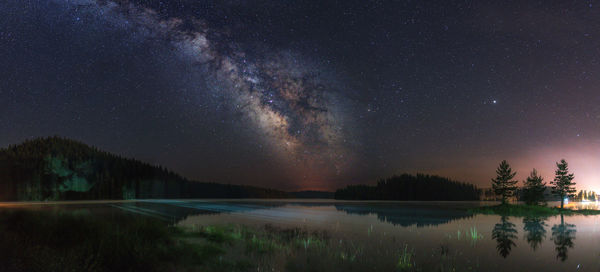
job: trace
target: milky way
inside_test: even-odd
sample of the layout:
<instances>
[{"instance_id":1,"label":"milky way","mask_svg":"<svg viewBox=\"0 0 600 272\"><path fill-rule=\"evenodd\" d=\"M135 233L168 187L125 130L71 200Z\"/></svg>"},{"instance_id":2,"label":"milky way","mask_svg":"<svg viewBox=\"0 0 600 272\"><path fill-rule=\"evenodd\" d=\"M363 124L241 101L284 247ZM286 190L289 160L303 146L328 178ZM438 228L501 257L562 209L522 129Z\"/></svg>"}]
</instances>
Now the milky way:
<instances>
[{"instance_id":1,"label":"milky way","mask_svg":"<svg viewBox=\"0 0 600 272\"><path fill-rule=\"evenodd\" d=\"M202 70L209 79L210 92L226 94L228 106L243 114L241 118L253 124L267 145L279 155L279 159L294 165L296 175L305 179L321 179L324 175L339 174L347 169L354 157L346 142L346 136L343 132L344 117L336 107L350 103L343 96L335 78L324 76L317 64L307 63L304 57L292 51L274 52L264 52L258 57L248 57L241 47L229 41L225 29L210 29L201 19L195 18L161 17L155 10L125 1L120 2L104 1L95 2L81 1L75 4L78 9L94 9L94 13L101 13L116 24L126 27L148 39L161 39L169 42L185 62L192 62L194 69Z\"/></svg>"},{"instance_id":2,"label":"milky way","mask_svg":"<svg viewBox=\"0 0 600 272\"><path fill-rule=\"evenodd\" d=\"M308 189L334 189L349 184L369 182L403 172L436 174L488 187L498 163L506 158L519 173L516 178L523 180L534 167L549 181L557 160L567 159L581 189L599 189L600 179L600 97L598 93L600 66L600 19L597 15L600 7L591 1L374 1L352 0L343 1L179 0L0 0L0 132L0 146L19 143L26 139L54 135L73 138L114 153L163 166L194 180L257 185L289 190Z\"/></svg>"}]
</instances>

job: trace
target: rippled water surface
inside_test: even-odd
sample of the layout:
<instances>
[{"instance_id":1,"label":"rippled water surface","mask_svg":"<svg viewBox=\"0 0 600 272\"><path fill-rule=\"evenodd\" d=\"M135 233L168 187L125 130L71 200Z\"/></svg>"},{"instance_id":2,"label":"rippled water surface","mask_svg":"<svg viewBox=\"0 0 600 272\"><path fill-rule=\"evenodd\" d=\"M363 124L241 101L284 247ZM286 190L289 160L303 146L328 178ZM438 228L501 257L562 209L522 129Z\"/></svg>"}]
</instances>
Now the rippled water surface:
<instances>
[{"instance_id":1,"label":"rippled water surface","mask_svg":"<svg viewBox=\"0 0 600 272\"><path fill-rule=\"evenodd\" d=\"M599 216L507 217L491 215L471 215L467 210L472 207L490 204L475 202L355 202L321 201L204 200L200 201L165 200L148 201L83 203L73 204L3 205L7 208L61 209L96 214L100 216L109 216L114 213L126 213L139 216L155 217L168 223L183 226L196 226L222 224L264 225L268 224L283 228L300 228L311 230L327 231L333 239L339 239L341 243L351 243L361 250L362 254L373 254L373 258L387 253L408 250L418 265L438 270L447 267L455 267L475 271L600 271L600 235Z\"/></svg>"}]
</instances>

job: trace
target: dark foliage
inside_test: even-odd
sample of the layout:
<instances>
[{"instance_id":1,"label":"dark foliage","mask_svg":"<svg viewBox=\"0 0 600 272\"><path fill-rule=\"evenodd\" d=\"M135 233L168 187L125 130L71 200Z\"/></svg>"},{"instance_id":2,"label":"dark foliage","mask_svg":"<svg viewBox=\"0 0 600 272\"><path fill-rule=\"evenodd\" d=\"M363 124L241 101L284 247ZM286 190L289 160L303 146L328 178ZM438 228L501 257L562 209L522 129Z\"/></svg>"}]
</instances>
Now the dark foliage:
<instances>
[{"instance_id":1,"label":"dark foliage","mask_svg":"<svg viewBox=\"0 0 600 272\"><path fill-rule=\"evenodd\" d=\"M284 198L291 197L287 192L250 186L233 185L190 181L161 166L154 166L137 160L125 158L105 152L76 141L58 137L51 137L32 140L0 150L0 200L51 200L96 199L195 198Z\"/></svg>"},{"instance_id":2,"label":"dark foliage","mask_svg":"<svg viewBox=\"0 0 600 272\"><path fill-rule=\"evenodd\" d=\"M548 225L545 222L546 218L542 217L524 217L523 222L524 227L523 229L525 233L525 238L530 246L534 251L542 244L542 242L546 237L546 232L545 227Z\"/></svg>"},{"instance_id":3,"label":"dark foliage","mask_svg":"<svg viewBox=\"0 0 600 272\"><path fill-rule=\"evenodd\" d=\"M492 214L504 216L529 217L537 217L557 215L600 215L600 210L590 209L564 209L553 207L534 205L508 204L499 204L501 205L487 206L482 206L468 210L472 213L477 214Z\"/></svg>"},{"instance_id":4,"label":"dark foliage","mask_svg":"<svg viewBox=\"0 0 600 272\"><path fill-rule=\"evenodd\" d=\"M533 169L528 178L524 182L524 186L522 191L523 193L523 198L528 205L536 205L544 203L544 192L546 188L545 186L546 184L543 180L543 178L538 174L536 169Z\"/></svg>"},{"instance_id":5,"label":"dark foliage","mask_svg":"<svg viewBox=\"0 0 600 272\"><path fill-rule=\"evenodd\" d=\"M103 217L94 217L83 211L76 213L65 213L58 211L33 211L20 209L12 211L4 210L0 212L0 237L3 241L0 245L0 252L4 261L0 262L0 271L160 271L159 267L169 262L179 261L178 258L184 255L196 255L176 248L169 234L170 230L166 224L146 218L114 214Z\"/></svg>"},{"instance_id":6,"label":"dark foliage","mask_svg":"<svg viewBox=\"0 0 600 272\"><path fill-rule=\"evenodd\" d=\"M574 175L575 174L569 173L568 164L563 158L560 163L556 162L557 169L555 172L555 179L551 182L553 194L559 196L561 200L561 208L565 207L564 206L564 199L567 197L574 197L576 191L575 187L576 183L574 181L573 183Z\"/></svg>"},{"instance_id":7,"label":"dark foliage","mask_svg":"<svg viewBox=\"0 0 600 272\"><path fill-rule=\"evenodd\" d=\"M335 204L336 210L345 212L349 214L368 215L376 215L379 221L406 227L409 226L423 227L428 226L436 226L442 224L446 224L455 220L463 219L472 217L473 215L463 209L448 208L441 206L434 206L428 207L421 205L397 205L385 203L378 203L374 204L370 203L359 203L355 204Z\"/></svg>"},{"instance_id":8,"label":"dark foliage","mask_svg":"<svg viewBox=\"0 0 600 272\"><path fill-rule=\"evenodd\" d=\"M455 181L445 178L437 176L419 174L415 175L404 174L399 176L394 176L390 178L378 181L376 186L362 185L352 185L335 191L335 199L358 200L403 200L448 201L471 200L479 200L480 190L474 185Z\"/></svg>"},{"instance_id":9,"label":"dark foliage","mask_svg":"<svg viewBox=\"0 0 600 272\"><path fill-rule=\"evenodd\" d=\"M574 247L574 243L576 231L576 226L573 224L569 224L564 221L564 217L565 216L561 215L561 223L553 225L552 230L552 240L555 245L555 250L557 254L556 258L564 262L568 257L568 249Z\"/></svg>"},{"instance_id":10,"label":"dark foliage","mask_svg":"<svg viewBox=\"0 0 600 272\"><path fill-rule=\"evenodd\" d=\"M510 166L505 159L503 160L498 167L496 171L497 177L492 179L492 187L496 195L501 196L501 200L503 204L507 203L508 199L514 196L517 188L516 183L517 185L517 180L512 180L516 174L516 172L513 172Z\"/></svg>"},{"instance_id":11,"label":"dark foliage","mask_svg":"<svg viewBox=\"0 0 600 272\"><path fill-rule=\"evenodd\" d=\"M506 216L502 216L501 221L494 226L492 233L492 237L497 243L496 247L499 254L505 259L510 253L513 247L516 247L516 243L513 241L517 240L517 231L515 228L515 224L511 223Z\"/></svg>"}]
</instances>

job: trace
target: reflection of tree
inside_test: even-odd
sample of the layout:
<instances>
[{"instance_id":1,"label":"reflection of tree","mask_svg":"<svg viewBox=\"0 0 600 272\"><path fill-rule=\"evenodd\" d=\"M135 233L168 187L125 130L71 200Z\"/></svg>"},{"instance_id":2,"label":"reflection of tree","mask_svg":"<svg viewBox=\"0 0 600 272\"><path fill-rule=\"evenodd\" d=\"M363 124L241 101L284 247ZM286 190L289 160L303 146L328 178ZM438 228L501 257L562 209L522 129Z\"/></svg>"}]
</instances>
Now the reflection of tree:
<instances>
[{"instance_id":1,"label":"reflection of tree","mask_svg":"<svg viewBox=\"0 0 600 272\"><path fill-rule=\"evenodd\" d=\"M546 232L545 227L547 226L545 223L545 218L537 217L525 217L523 220L525 234L525 238L532 249L535 251L545 238L546 236Z\"/></svg>"},{"instance_id":2,"label":"reflection of tree","mask_svg":"<svg viewBox=\"0 0 600 272\"><path fill-rule=\"evenodd\" d=\"M410 206L410 204L397 205L383 204L335 204L337 211L343 211L349 214L355 214L364 215L375 214L380 221L402 226L411 226L416 225L417 227L432 226L436 226L441 224L445 224L452 221L472 217L472 215L464 210L448 208L437 206L426 207Z\"/></svg>"},{"instance_id":3,"label":"reflection of tree","mask_svg":"<svg viewBox=\"0 0 600 272\"><path fill-rule=\"evenodd\" d=\"M502 215L501 222L495 225L492 233L492 237L497 243L496 247L500 255L505 258L509 255L511 250L513 246L517 247L513 240L517 238L517 231L514 224L508 221L508 217Z\"/></svg>"},{"instance_id":4,"label":"reflection of tree","mask_svg":"<svg viewBox=\"0 0 600 272\"><path fill-rule=\"evenodd\" d=\"M564 218L561 214L561 224L555 224L552 228L552 239L555 245L555 249L557 253L557 258L561 260L561 261L565 261L568 257L567 252L568 254L568 248L572 248L574 246L574 242L576 230L574 224L569 224L564 222Z\"/></svg>"}]
</instances>

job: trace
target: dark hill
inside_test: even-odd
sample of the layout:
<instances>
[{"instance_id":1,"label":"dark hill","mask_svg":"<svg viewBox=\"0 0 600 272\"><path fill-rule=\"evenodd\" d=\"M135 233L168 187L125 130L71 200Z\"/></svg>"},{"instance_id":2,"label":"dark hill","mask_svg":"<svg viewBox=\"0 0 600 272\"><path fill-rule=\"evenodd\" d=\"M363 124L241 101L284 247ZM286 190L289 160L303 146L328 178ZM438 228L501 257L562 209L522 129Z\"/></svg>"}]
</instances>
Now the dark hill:
<instances>
[{"instance_id":1,"label":"dark hill","mask_svg":"<svg viewBox=\"0 0 600 272\"><path fill-rule=\"evenodd\" d=\"M58 137L29 140L21 144L0 149L0 201L29 200L105 199L184 198L283 198L292 197L287 192L250 186L234 185L190 181L162 167L153 166L137 160L125 158L109 153L76 141Z\"/></svg>"}]
</instances>

